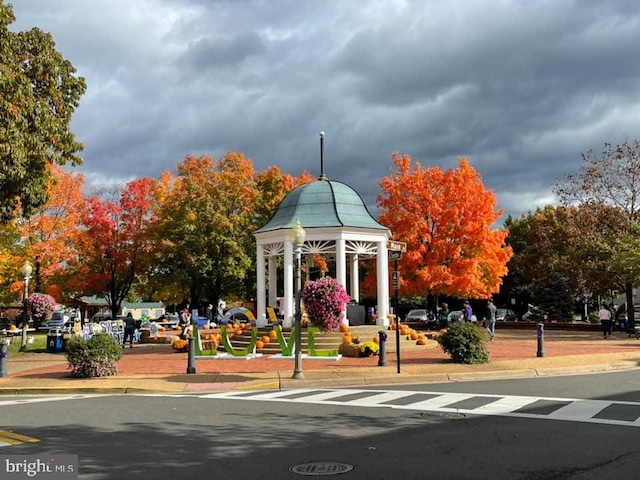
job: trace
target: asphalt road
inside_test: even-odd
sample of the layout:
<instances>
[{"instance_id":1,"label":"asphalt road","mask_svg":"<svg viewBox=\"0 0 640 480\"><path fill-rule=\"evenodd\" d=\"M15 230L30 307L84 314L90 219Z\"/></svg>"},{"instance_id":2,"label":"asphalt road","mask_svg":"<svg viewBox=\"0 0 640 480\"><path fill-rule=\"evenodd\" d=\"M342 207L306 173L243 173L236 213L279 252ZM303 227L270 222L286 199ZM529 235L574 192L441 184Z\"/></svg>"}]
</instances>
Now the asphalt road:
<instances>
[{"instance_id":1,"label":"asphalt road","mask_svg":"<svg viewBox=\"0 0 640 480\"><path fill-rule=\"evenodd\" d=\"M636 479L640 470L640 424L632 421L627 425L562 420L541 416L476 415L464 410L484 394L511 400L525 396L585 399L587 406L609 402L623 402L626 407L640 409L640 372L623 372L571 377L399 386L345 392L320 390L292 392L232 392L237 398L219 398L225 395L146 396L0 397L0 428L37 438L39 442L0 447L0 458L4 455L79 455L81 479L179 479L183 478L264 479L295 479L303 476L290 470L294 467L307 474L332 473L342 479L512 479L535 480ZM435 392L470 394L464 408L439 410L429 407ZM384 406L362 406L377 394L387 398L420 396L420 392L431 392L413 405L389 402ZM255 395L279 395L281 399L255 399ZM352 467L351 471L337 475L337 471Z\"/></svg>"}]
</instances>

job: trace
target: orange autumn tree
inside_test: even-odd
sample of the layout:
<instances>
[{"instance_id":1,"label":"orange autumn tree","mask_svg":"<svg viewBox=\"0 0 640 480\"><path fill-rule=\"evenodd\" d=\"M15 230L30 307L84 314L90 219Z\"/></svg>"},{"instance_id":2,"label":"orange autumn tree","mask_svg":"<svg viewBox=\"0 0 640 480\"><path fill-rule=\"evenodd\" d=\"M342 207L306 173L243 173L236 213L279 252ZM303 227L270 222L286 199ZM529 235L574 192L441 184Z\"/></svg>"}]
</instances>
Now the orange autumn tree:
<instances>
[{"instance_id":1,"label":"orange autumn tree","mask_svg":"<svg viewBox=\"0 0 640 480\"><path fill-rule=\"evenodd\" d=\"M376 201L382 212L378 220L391 229L396 240L407 242L407 250L400 263L402 280L400 293L404 295L442 294L462 298L486 298L498 291L503 277L507 272L506 265L513 252L504 242L509 231L491 228L503 212L496 209L497 201L494 192L485 189L481 177L471 166L466 158L461 158L459 168L444 171L439 167L425 168L418 162L413 166L411 156L394 153L392 157L394 166L390 175L379 182L383 192Z\"/></svg>"},{"instance_id":2,"label":"orange autumn tree","mask_svg":"<svg viewBox=\"0 0 640 480\"><path fill-rule=\"evenodd\" d=\"M32 211L31 215L27 217L21 217L19 221L15 222L18 233L23 240L21 244L24 248L23 256L33 264L33 272L31 284L31 291L44 293L50 287L56 284L59 279L65 275L67 263L75 257L76 253L73 240L78 232L78 222L83 199L82 189L84 182L84 175L77 173L68 172L59 166L48 163L48 199L46 203ZM58 301L63 301L59 296L54 298ZM18 290L23 288L21 280Z\"/></svg>"},{"instance_id":3,"label":"orange autumn tree","mask_svg":"<svg viewBox=\"0 0 640 480\"><path fill-rule=\"evenodd\" d=\"M256 186L259 192L259 196L256 202L256 206L254 210L255 222L258 228L267 223L275 212L282 201L287 194L296 187L310 182L317 179L307 171L303 171L297 178L288 173L283 173L278 166L270 166L264 171L256 172L254 177Z\"/></svg>"},{"instance_id":4,"label":"orange autumn tree","mask_svg":"<svg viewBox=\"0 0 640 480\"><path fill-rule=\"evenodd\" d=\"M127 183L116 201L103 200L97 197L90 197L86 199L80 219L82 230L76 237L76 247L80 253L73 267L77 289L89 293L99 294L105 297L111 309L113 318L118 314L122 302L127 296L137 274L147 269L150 260L151 244L148 233L155 220L156 205L156 180L149 178L143 178Z\"/></svg>"}]
</instances>

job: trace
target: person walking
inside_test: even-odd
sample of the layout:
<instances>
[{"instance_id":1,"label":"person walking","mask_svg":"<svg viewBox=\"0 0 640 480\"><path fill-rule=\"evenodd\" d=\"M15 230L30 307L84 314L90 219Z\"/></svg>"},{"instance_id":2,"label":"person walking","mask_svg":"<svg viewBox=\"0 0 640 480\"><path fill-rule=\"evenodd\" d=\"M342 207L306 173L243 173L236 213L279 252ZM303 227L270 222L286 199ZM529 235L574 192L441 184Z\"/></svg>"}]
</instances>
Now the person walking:
<instances>
[{"instance_id":1,"label":"person walking","mask_svg":"<svg viewBox=\"0 0 640 480\"><path fill-rule=\"evenodd\" d=\"M443 302L440 309L438 313L440 322L440 329L444 329L448 328L448 317L450 312L448 308L448 304Z\"/></svg>"},{"instance_id":2,"label":"person walking","mask_svg":"<svg viewBox=\"0 0 640 480\"><path fill-rule=\"evenodd\" d=\"M490 298L488 301L488 317L486 321L486 327L492 341L495 333L496 317L497 308L496 307Z\"/></svg>"},{"instance_id":3,"label":"person walking","mask_svg":"<svg viewBox=\"0 0 640 480\"><path fill-rule=\"evenodd\" d=\"M125 348L128 338L130 343L130 348L133 348L134 337L136 329L136 325L131 312L128 312L126 317L123 319L124 325L124 338L122 347Z\"/></svg>"},{"instance_id":4,"label":"person walking","mask_svg":"<svg viewBox=\"0 0 640 480\"><path fill-rule=\"evenodd\" d=\"M463 306L463 320L466 322L471 322L472 320L473 312L471 307L468 301L464 301Z\"/></svg>"},{"instance_id":5,"label":"person walking","mask_svg":"<svg viewBox=\"0 0 640 480\"><path fill-rule=\"evenodd\" d=\"M598 314L600 321L602 329L603 334L603 338L611 338L611 331L612 315L610 311L605 304L602 304Z\"/></svg>"}]
</instances>

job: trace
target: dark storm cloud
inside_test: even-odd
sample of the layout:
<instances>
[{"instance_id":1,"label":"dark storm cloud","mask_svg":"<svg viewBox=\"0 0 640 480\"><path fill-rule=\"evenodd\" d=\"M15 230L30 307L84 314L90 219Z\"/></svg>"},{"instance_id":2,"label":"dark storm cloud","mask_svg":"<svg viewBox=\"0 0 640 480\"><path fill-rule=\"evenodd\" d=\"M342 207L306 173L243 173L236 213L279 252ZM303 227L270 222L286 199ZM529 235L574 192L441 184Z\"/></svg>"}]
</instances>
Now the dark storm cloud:
<instances>
[{"instance_id":1,"label":"dark storm cloud","mask_svg":"<svg viewBox=\"0 0 640 480\"><path fill-rule=\"evenodd\" d=\"M319 175L319 130L325 130L326 171L329 177L348 183L358 191L374 214L380 179L389 173L391 152L407 153L425 166L457 167L459 156L467 156L489 187L497 192L500 207L515 215L552 201L552 183L580 166L580 152L640 137L637 120L640 109L640 10L635 1L408 1L233 1L155 0L134 3L124 0L20 0L15 7L20 30L36 26L52 33L60 49L87 79L88 90L74 119L73 129L86 146L83 170L92 181L127 180L173 168L188 154L220 156L227 150L243 151L260 171L274 164L294 174L307 170Z\"/></svg>"}]
</instances>

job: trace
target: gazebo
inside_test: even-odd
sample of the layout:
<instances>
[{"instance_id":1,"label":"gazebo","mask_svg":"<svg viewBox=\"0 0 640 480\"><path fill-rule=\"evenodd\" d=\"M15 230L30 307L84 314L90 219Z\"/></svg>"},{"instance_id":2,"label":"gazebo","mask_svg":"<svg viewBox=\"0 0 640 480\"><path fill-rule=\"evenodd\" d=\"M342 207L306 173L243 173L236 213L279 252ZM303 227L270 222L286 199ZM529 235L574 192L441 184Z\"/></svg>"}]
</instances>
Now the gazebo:
<instances>
[{"instance_id":1,"label":"gazebo","mask_svg":"<svg viewBox=\"0 0 640 480\"><path fill-rule=\"evenodd\" d=\"M328 179L323 172L323 133L321 133L321 174L318 180L299 186L287 194L268 223L254 232L257 244L257 318L259 323L265 322L266 306L275 306L278 295L277 286L277 260L283 256L284 274L284 293L280 312L284 315L283 327L291 328L294 317L294 248L289 238L289 233L298 220L306 232L306 239L302 247L302 256L307 266L307 280L316 254L335 257L337 279L343 286L353 301L359 301L358 261L362 259L375 259L377 267L377 325L388 325L389 301L388 262L387 243L391 236L390 229L380 224L372 217L358 193L345 183Z\"/></svg>"}]
</instances>

